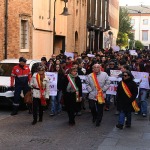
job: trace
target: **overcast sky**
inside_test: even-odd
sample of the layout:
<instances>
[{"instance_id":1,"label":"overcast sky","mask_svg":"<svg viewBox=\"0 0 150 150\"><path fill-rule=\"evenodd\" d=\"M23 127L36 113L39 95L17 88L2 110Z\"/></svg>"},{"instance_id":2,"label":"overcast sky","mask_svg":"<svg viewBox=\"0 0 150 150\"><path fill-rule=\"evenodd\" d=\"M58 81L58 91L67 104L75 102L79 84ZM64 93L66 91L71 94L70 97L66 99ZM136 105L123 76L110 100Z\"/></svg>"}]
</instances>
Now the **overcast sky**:
<instances>
[{"instance_id":1,"label":"overcast sky","mask_svg":"<svg viewBox=\"0 0 150 150\"><path fill-rule=\"evenodd\" d=\"M125 6L127 4L129 6L137 6L142 4L143 5L149 5L150 7L150 0L119 0L120 6Z\"/></svg>"}]
</instances>

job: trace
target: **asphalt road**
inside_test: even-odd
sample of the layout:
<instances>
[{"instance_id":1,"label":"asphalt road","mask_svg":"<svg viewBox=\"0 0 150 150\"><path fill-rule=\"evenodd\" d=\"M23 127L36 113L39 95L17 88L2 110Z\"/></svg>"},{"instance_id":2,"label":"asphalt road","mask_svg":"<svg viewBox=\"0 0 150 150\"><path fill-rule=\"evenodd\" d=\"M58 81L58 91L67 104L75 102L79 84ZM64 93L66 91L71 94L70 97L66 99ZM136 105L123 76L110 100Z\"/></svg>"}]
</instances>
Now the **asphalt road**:
<instances>
[{"instance_id":1,"label":"asphalt road","mask_svg":"<svg viewBox=\"0 0 150 150\"><path fill-rule=\"evenodd\" d=\"M35 126L31 125L32 119L32 115L25 111L20 111L18 115L14 116L10 116L10 110L4 111L0 111L0 130L1 128L0 137L0 149L7 150L30 150L28 149L37 150L45 149L52 150L96 150L100 144L104 139L104 138L114 127L116 123L116 119L113 108L108 112L104 112L104 117L100 127L96 127L92 122L91 114L88 108L84 111L82 111L82 116L76 116L76 126L68 126L68 118L66 112L63 111L61 114L50 118L48 110L44 111L44 118L42 123L38 122Z\"/></svg>"},{"instance_id":2,"label":"asphalt road","mask_svg":"<svg viewBox=\"0 0 150 150\"><path fill-rule=\"evenodd\" d=\"M68 126L68 118L66 112L63 111L61 114L50 118L48 110L45 111L43 121L42 123L38 122L35 126L31 125L32 119L32 115L25 111L20 111L18 115L14 116L10 116L10 110L0 110L0 130L1 128L0 137L0 150L131 150L150 150L150 136L149 117L145 118L141 116L135 116L133 113L133 126L130 130L126 128L122 130L117 129L115 126L117 122L118 116L114 115L115 111L115 107L112 106L109 112L104 111L104 115L103 120L100 127L96 127L92 122L92 118L90 112L88 108L84 111L82 111L82 116L76 116L76 126Z\"/></svg>"}]
</instances>

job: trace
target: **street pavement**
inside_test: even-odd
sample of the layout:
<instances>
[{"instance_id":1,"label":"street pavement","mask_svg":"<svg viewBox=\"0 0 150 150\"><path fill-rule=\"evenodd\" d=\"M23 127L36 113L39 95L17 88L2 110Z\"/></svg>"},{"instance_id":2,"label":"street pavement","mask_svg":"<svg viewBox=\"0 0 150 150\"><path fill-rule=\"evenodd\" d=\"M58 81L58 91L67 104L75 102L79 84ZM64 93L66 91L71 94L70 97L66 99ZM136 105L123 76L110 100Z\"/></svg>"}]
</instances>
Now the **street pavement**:
<instances>
[{"instance_id":1,"label":"street pavement","mask_svg":"<svg viewBox=\"0 0 150 150\"><path fill-rule=\"evenodd\" d=\"M132 122L132 128L125 128L122 130L116 128L115 126L117 123L118 116L114 115L115 111L115 108L112 104L110 111L104 111L104 115L103 120L100 127L96 127L92 122L92 118L87 104L86 110L82 112L82 116L76 116L76 126L68 126L68 119L67 115L64 111L59 115L52 117L49 116L49 112L47 109L44 113L44 118L42 123L38 122L35 126L31 125L32 119L32 115L25 111L20 111L18 115L14 116L10 116L10 111L3 111L5 110L0 111L0 130L1 128L0 137L0 150L42 150L40 149L47 150L150 150L150 124L149 115L145 118L140 115L133 115Z\"/></svg>"}]
</instances>

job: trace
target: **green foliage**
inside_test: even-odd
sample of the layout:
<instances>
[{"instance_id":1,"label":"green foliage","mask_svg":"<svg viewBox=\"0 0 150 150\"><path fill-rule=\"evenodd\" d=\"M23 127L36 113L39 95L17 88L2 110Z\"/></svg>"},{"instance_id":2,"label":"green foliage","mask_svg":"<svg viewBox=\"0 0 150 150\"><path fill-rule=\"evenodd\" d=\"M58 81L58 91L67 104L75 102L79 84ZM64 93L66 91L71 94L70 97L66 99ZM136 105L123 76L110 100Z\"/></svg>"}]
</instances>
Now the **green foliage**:
<instances>
[{"instance_id":1,"label":"green foliage","mask_svg":"<svg viewBox=\"0 0 150 150\"><path fill-rule=\"evenodd\" d=\"M132 31L131 19L128 14L128 10L124 8L121 8L120 6L119 21L119 31L117 39L117 45L121 46L122 47L127 47L128 45L128 39L132 40L133 42L134 38L134 34L130 31Z\"/></svg>"},{"instance_id":2,"label":"green foliage","mask_svg":"<svg viewBox=\"0 0 150 150\"><path fill-rule=\"evenodd\" d=\"M118 46L120 46L120 48L125 47L129 46L128 45L128 37L127 33L125 33L119 32L118 34L117 41L116 41Z\"/></svg>"},{"instance_id":3,"label":"green foliage","mask_svg":"<svg viewBox=\"0 0 150 150\"><path fill-rule=\"evenodd\" d=\"M135 40L135 48L138 49L143 49L144 47L144 46L141 41L137 40L136 42Z\"/></svg>"},{"instance_id":4,"label":"green foliage","mask_svg":"<svg viewBox=\"0 0 150 150\"><path fill-rule=\"evenodd\" d=\"M124 8L121 8L120 6L119 20L119 32L126 33L129 35L129 33L130 35L132 30L131 19L128 14L128 10Z\"/></svg>"}]
</instances>

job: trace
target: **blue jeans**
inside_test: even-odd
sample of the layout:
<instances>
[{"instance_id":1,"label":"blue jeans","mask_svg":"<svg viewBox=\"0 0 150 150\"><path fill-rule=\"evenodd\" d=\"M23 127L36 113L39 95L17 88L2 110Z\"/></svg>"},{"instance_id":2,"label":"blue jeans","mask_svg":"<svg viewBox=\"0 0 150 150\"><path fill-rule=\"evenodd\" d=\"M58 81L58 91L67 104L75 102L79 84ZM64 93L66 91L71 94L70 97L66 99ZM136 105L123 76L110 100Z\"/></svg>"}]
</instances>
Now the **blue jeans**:
<instances>
[{"instance_id":1,"label":"blue jeans","mask_svg":"<svg viewBox=\"0 0 150 150\"><path fill-rule=\"evenodd\" d=\"M148 90L146 89L141 88L139 91L139 105L141 113L142 114L147 114L147 106L148 108L147 100L147 96Z\"/></svg>"},{"instance_id":2,"label":"blue jeans","mask_svg":"<svg viewBox=\"0 0 150 150\"><path fill-rule=\"evenodd\" d=\"M126 125L131 125L131 112L128 112L120 111L119 116L118 123L122 125L124 125L125 120L125 116L127 118L126 123Z\"/></svg>"},{"instance_id":3,"label":"blue jeans","mask_svg":"<svg viewBox=\"0 0 150 150\"><path fill-rule=\"evenodd\" d=\"M61 112L62 111L62 107L60 102L61 100L62 95L62 91L58 91L56 96L51 96L51 110L50 108L51 112L51 113L56 114Z\"/></svg>"},{"instance_id":4,"label":"blue jeans","mask_svg":"<svg viewBox=\"0 0 150 150\"><path fill-rule=\"evenodd\" d=\"M110 102L111 96L110 94L106 94L106 99L105 104L106 102L106 107L109 107L110 106Z\"/></svg>"}]
</instances>

